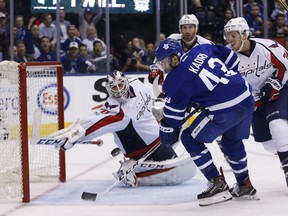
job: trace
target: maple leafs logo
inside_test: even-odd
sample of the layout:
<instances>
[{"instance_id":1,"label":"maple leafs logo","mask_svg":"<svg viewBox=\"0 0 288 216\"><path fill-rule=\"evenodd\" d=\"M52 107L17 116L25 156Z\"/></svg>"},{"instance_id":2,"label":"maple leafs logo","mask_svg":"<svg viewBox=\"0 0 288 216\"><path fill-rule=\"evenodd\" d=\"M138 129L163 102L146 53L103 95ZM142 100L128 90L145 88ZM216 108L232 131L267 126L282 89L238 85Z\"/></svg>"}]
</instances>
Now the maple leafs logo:
<instances>
[{"instance_id":1,"label":"maple leafs logo","mask_svg":"<svg viewBox=\"0 0 288 216\"><path fill-rule=\"evenodd\" d=\"M169 45L167 43L163 45L163 49L167 50L168 48L169 50Z\"/></svg>"}]
</instances>

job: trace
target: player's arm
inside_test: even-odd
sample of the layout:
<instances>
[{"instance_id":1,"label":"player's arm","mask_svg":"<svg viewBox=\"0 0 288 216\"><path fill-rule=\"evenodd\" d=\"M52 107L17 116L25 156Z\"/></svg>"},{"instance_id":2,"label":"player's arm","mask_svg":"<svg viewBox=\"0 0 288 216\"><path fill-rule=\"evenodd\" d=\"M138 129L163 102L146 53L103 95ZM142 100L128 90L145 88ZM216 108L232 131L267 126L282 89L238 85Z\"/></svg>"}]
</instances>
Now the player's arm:
<instances>
[{"instance_id":1,"label":"player's arm","mask_svg":"<svg viewBox=\"0 0 288 216\"><path fill-rule=\"evenodd\" d=\"M231 49L223 45L213 45L212 48L212 50L216 57L222 61L223 62L224 62L228 69L229 70L237 71L238 70L239 60L240 62L238 55Z\"/></svg>"},{"instance_id":2,"label":"player's arm","mask_svg":"<svg viewBox=\"0 0 288 216\"><path fill-rule=\"evenodd\" d=\"M68 127L53 133L47 137L59 140L66 140L60 147L64 150L70 149L77 143L85 143L86 141L90 141L108 132L112 132L120 128L119 120L121 122L124 118L124 113L120 106L116 104L109 104L108 100L102 107L98 109L93 113L82 119L83 120L78 120Z\"/></svg>"},{"instance_id":3,"label":"player's arm","mask_svg":"<svg viewBox=\"0 0 288 216\"><path fill-rule=\"evenodd\" d=\"M262 87L258 97L255 101L256 101L256 106L258 106L262 105L265 101L269 101L276 100L279 96L280 92L283 87L285 81L284 78L285 73L287 73L288 69L288 51L281 45L275 42L274 44L268 46L261 44L263 46L267 48L265 49L269 49L270 53L271 62L276 69L276 71L265 81L265 85Z\"/></svg>"}]
</instances>

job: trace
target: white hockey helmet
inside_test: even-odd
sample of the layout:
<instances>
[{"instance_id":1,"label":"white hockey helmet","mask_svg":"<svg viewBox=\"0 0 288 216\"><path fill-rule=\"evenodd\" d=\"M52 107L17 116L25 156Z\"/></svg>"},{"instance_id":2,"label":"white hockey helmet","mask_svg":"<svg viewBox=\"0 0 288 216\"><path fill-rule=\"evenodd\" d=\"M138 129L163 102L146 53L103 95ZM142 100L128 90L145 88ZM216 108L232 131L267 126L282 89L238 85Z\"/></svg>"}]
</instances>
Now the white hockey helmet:
<instances>
[{"instance_id":1,"label":"white hockey helmet","mask_svg":"<svg viewBox=\"0 0 288 216\"><path fill-rule=\"evenodd\" d=\"M128 80L124 74L122 72L118 71L113 71L112 73L108 74L107 79L106 88L109 94L109 96L114 98L122 103L124 103L127 99L128 98L129 84Z\"/></svg>"},{"instance_id":2,"label":"white hockey helmet","mask_svg":"<svg viewBox=\"0 0 288 216\"><path fill-rule=\"evenodd\" d=\"M184 15L183 15L179 21L179 31L182 35L181 28L182 25L190 24L194 24L196 28L196 33L198 29L199 22L197 18L194 14L186 14Z\"/></svg>"},{"instance_id":3,"label":"white hockey helmet","mask_svg":"<svg viewBox=\"0 0 288 216\"><path fill-rule=\"evenodd\" d=\"M224 27L224 39L226 39L226 33L229 32L233 31L237 31L241 34L239 35L243 35L244 32L246 32L248 38L249 34L249 26L246 20L242 17L236 17L238 18L233 18L228 21Z\"/></svg>"}]
</instances>

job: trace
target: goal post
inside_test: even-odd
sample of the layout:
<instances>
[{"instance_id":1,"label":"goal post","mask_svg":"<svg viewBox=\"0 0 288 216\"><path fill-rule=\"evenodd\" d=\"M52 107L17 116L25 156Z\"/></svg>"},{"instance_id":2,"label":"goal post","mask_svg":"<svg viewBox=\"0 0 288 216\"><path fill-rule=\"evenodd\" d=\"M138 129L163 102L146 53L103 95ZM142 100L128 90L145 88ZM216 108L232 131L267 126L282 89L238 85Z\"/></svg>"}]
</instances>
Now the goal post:
<instances>
[{"instance_id":1,"label":"goal post","mask_svg":"<svg viewBox=\"0 0 288 216\"><path fill-rule=\"evenodd\" d=\"M11 61L2 61L0 64L0 159L0 200L13 199L22 199L22 202L30 202L30 196L31 182L58 180L62 182L66 182L65 157L65 152L61 150L59 151L51 146L39 145L34 144L31 140L33 124L37 123L39 127L38 134L39 138L44 137L57 130L64 128L64 109L63 82L63 70L61 62L35 62L19 63ZM39 111L40 115L35 115Z\"/></svg>"}]
</instances>

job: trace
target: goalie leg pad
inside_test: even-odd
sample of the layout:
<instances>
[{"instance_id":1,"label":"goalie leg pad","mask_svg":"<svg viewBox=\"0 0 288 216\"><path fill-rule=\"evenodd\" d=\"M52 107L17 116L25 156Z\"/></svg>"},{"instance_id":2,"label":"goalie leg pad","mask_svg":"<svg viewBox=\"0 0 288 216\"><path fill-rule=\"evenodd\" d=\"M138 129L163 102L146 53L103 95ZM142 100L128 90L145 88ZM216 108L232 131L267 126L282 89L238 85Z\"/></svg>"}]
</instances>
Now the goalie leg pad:
<instances>
[{"instance_id":1,"label":"goalie leg pad","mask_svg":"<svg viewBox=\"0 0 288 216\"><path fill-rule=\"evenodd\" d=\"M177 158L161 161L146 161L139 165L135 170L139 185L159 186L164 185L177 185L182 183L190 179L195 176L196 172L196 167L190 155L185 155Z\"/></svg>"}]
</instances>

